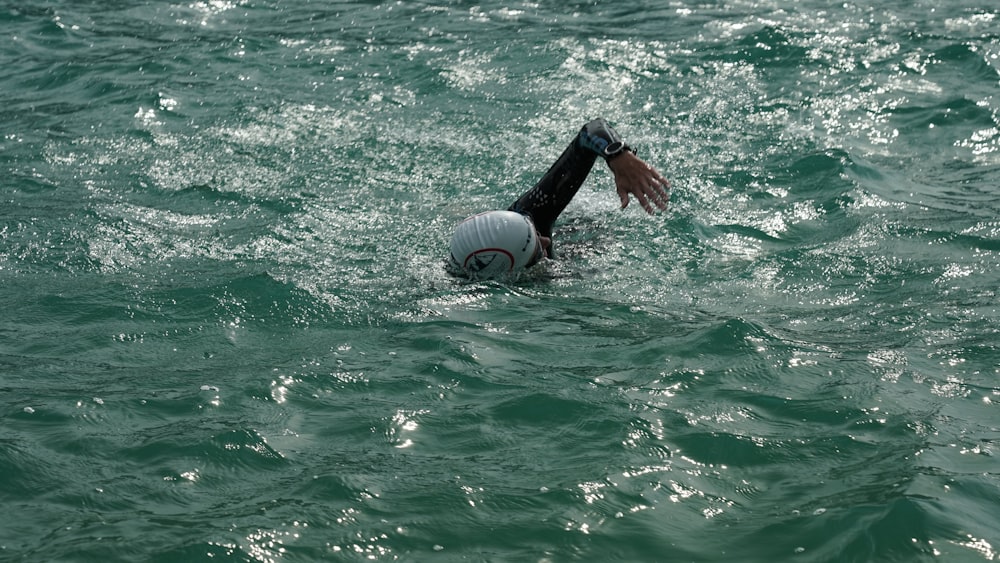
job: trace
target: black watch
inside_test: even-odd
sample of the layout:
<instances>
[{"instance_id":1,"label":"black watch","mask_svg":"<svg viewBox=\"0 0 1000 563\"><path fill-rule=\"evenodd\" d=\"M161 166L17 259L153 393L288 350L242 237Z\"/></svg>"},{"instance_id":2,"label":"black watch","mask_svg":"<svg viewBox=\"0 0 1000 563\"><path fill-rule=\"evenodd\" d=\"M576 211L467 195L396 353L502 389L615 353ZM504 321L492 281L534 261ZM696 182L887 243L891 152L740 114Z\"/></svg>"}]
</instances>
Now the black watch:
<instances>
[{"instance_id":1,"label":"black watch","mask_svg":"<svg viewBox=\"0 0 1000 563\"><path fill-rule=\"evenodd\" d=\"M616 141L608 144L602 151L602 155L607 162L613 159L627 151L630 152L634 152L627 144L621 141Z\"/></svg>"}]
</instances>

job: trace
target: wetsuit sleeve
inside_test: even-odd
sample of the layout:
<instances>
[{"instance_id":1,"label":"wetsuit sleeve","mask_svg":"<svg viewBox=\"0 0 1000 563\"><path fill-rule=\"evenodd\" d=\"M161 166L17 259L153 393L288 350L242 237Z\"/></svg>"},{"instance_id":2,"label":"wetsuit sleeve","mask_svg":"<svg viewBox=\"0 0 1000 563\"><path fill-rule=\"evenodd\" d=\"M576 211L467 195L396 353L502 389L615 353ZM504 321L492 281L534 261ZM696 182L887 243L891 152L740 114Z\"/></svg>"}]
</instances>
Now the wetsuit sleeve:
<instances>
[{"instance_id":1,"label":"wetsuit sleeve","mask_svg":"<svg viewBox=\"0 0 1000 563\"><path fill-rule=\"evenodd\" d=\"M570 144L537 184L526 192L517 200L508 209L531 217L539 234L551 238L553 226L557 218L573 198L589 174L597 158L603 154L603 150L608 144L622 140L604 119L596 119L585 124Z\"/></svg>"}]
</instances>

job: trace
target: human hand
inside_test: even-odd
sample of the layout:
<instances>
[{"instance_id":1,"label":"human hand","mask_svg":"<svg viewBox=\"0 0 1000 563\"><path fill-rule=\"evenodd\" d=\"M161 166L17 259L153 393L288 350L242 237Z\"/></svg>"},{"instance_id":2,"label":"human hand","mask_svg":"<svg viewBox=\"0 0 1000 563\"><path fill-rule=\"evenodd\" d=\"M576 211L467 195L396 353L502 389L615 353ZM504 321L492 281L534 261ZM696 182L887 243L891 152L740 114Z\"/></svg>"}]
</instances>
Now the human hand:
<instances>
[{"instance_id":1,"label":"human hand","mask_svg":"<svg viewBox=\"0 0 1000 563\"><path fill-rule=\"evenodd\" d=\"M654 204L661 210L666 210L669 199L670 184L656 169L649 165L627 150L607 163L614 175L617 192L621 200L621 209L628 207L630 193L634 197L649 215L654 213Z\"/></svg>"}]
</instances>

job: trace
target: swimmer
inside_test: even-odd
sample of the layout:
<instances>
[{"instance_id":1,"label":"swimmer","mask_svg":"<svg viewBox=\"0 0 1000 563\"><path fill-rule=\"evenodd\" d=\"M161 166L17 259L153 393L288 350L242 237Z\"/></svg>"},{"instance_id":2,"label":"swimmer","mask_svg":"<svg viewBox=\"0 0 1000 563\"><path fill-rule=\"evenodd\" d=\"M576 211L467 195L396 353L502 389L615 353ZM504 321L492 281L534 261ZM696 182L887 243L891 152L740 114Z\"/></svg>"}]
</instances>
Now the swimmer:
<instances>
[{"instance_id":1,"label":"swimmer","mask_svg":"<svg viewBox=\"0 0 1000 563\"><path fill-rule=\"evenodd\" d=\"M544 258L553 258L552 233L554 223L585 181L598 157L603 158L613 174L622 209L627 207L632 195L650 215L657 209L666 210L669 199L669 182L654 168L636 156L634 151L604 119L596 119L585 124L570 144L539 182L520 197L505 211L492 211L470 216L457 226L451 241L448 265L453 273L476 279L487 279L519 272L536 264Z\"/></svg>"}]
</instances>

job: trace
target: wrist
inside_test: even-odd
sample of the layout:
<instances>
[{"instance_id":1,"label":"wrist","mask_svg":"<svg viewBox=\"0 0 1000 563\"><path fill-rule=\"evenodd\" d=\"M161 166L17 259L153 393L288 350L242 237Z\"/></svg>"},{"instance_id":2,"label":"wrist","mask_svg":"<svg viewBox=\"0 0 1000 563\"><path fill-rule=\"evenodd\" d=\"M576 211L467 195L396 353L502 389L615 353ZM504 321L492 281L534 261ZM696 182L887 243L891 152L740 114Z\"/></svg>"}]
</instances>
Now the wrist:
<instances>
[{"instance_id":1,"label":"wrist","mask_svg":"<svg viewBox=\"0 0 1000 563\"><path fill-rule=\"evenodd\" d=\"M609 163L615 159L626 153L630 153L634 154L635 151L627 144L621 141L615 141L607 144L601 151L601 156Z\"/></svg>"},{"instance_id":2,"label":"wrist","mask_svg":"<svg viewBox=\"0 0 1000 563\"><path fill-rule=\"evenodd\" d=\"M627 149L615 155L611 158L606 158L605 161L609 168L613 171L624 167L626 168L630 165L632 161L637 159L634 149L630 147Z\"/></svg>"}]
</instances>

